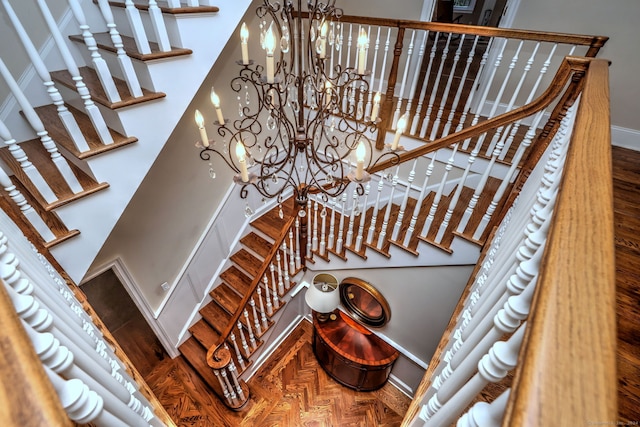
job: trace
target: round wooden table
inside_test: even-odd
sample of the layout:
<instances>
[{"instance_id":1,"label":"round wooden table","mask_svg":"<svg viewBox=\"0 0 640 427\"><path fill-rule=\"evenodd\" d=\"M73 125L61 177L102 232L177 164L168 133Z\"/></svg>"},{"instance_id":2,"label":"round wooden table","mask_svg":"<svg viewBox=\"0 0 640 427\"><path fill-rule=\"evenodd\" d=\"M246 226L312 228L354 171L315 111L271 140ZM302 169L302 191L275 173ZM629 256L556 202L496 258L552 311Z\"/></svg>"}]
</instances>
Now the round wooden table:
<instances>
[{"instance_id":1,"label":"round wooden table","mask_svg":"<svg viewBox=\"0 0 640 427\"><path fill-rule=\"evenodd\" d=\"M331 377L343 385L359 391L371 391L382 387L387 380L393 365L399 354L397 350L378 337L365 327L357 323L341 310L333 311L336 320L318 321L315 311L313 315L314 335L313 344L314 352L321 366Z\"/></svg>"}]
</instances>

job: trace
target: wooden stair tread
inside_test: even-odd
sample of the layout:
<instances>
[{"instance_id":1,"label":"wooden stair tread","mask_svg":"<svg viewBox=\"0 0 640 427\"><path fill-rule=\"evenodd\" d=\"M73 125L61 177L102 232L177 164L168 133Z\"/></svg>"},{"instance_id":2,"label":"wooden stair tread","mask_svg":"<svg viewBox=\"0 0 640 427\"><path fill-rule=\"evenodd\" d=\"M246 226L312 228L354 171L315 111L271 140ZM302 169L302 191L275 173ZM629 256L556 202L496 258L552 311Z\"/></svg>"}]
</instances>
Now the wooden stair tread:
<instances>
[{"instance_id":1,"label":"wooden stair tread","mask_svg":"<svg viewBox=\"0 0 640 427\"><path fill-rule=\"evenodd\" d=\"M233 265L221 273L220 278L222 280L229 286L233 288L236 292L242 296L247 293L253 280L235 266Z\"/></svg>"},{"instance_id":2,"label":"wooden stair tread","mask_svg":"<svg viewBox=\"0 0 640 427\"><path fill-rule=\"evenodd\" d=\"M215 288L209 293L212 298L226 311L231 315L233 315L238 307L242 299L243 298L239 295L228 286L224 283L222 283Z\"/></svg>"},{"instance_id":3,"label":"wooden stair tread","mask_svg":"<svg viewBox=\"0 0 640 427\"><path fill-rule=\"evenodd\" d=\"M190 327L189 331L192 335L203 347L207 349L217 344L220 336L205 320L201 319Z\"/></svg>"},{"instance_id":4,"label":"wooden stair tread","mask_svg":"<svg viewBox=\"0 0 640 427\"><path fill-rule=\"evenodd\" d=\"M149 40L149 45L151 53L147 54L143 54L139 52L134 38L125 35L121 35L123 43L123 48L129 57L142 61L161 59L189 55L193 53L190 49L174 47L172 46L170 51L165 52L161 51L157 43ZM107 32L92 33L99 48L113 53L117 55L117 50L113 45L110 34ZM80 43L84 43L83 35L69 35L70 40Z\"/></svg>"},{"instance_id":5,"label":"wooden stair tread","mask_svg":"<svg viewBox=\"0 0 640 427\"><path fill-rule=\"evenodd\" d=\"M263 214L251 222L251 226L265 235L275 240L279 237L289 217L294 213L293 199L291 198L282 203L283 218L279 218L279 207L277 206Z\"/></svg>"},{"instance_id":6,"label":"wooden stair tread","mask_svg":"<svg viewBox=\"0 0 640 427\"><path fill-rule=\"evenodd\" d=\"M19 164L11 154L7 146L0 149L0 157L13 172L17 179L23 184L25 191L31 194L36 202L46 210L51 210L68 203L107 188L108 183L98 183L83 171L71 162L67 162L83 189L84 191L74 194L71 190L39 139L34 139L20 144L20 146L25 152L30 160L43 177L46 177L46 181L58 199L51 203L47 203L22 169Z\"/></svg>"},{"instance_id":7,"label":"wooden stair tread","mask_svg":"<svg viewBox=\"0 0 640 427\"><path fill-rule=\"evenodd\" d=\"M254 277L258 276L259 271L262 266L263 262L259 259L243 248L240 249L240 250L231 255L230 260L235 264L242 270L246 272L249 276Z\"/></svg>"},{"instance_id":8,"label":"wooden stair tread","mask_svg":"<svg viewBox=\"0 0 640 427\"><path fill-rule=\"evenodd\" d=\"M143 96L136 98L130 95L127 85L125 81L114 77L115 85L121 97L121 101L112 104L107 97L96 73L93 69L85 66L80 68L80 73L84 82L88 89L93 100L110 109L116 109L162 98L166 96L163 92L153 92L146 89L142 88ZM51 76L53 80L75 91L76 87L71 75L67 70L51 71Z\"/></svg>"},{"instance_id":9,"label":"wooden stair tread","mask_svg":"<svg viewBox=\"0 0 640 427\"><path fill-rule=\"evenodd\" d=\"M267 258L273 244L273 243L263 238L255 233L251 232L240 239L240 243L261 257L263 260Z\"/></svg>"},{"instance_id":10,"label":"wooden stair tread","mask_svg":"<svg viewBox=\"0 0 640 427\"><path fill-rule=\"evenodd\" d=\"M231 317L225 310L214 301L213 301L202 307L199 312L208 324L219 334L223 333Z\"/></svg>"},{"instance_id":11,"label":"wooden stair tread","mask_svg":"<svg viewBox=\"0 0 640 427\"><path fill-rule=\"evenodd\" d=\"M69 105L65 105L74 117L89 147L88 151L82 152L78 151L57 113L57 107L52 104L34 108L40 119L47 125L47 130L52 138L69 152L79 159L83 159L136 142L138 138L125 136L110 128L109 132L112 137L114 142L110 144L103 144L100 139L91 121L87 115Z\"/></svg>"},{"instance_id":12,"label":"wooden stair tread","mask_svg":"<svg viewBox=\"0 0 640 427\"><path fill-rule=\"evenodd\" d=\"M17 191L21 193L27 201L43 220L54 235L55 239L49 242L42 242L46 248L51 248L60 243L80 234L77 229L69 230L55 212L45 210L38 202L34 200L30 192L25 189L21 182L13 175L11 179ZM29 230L29 233L24 233L30 236L42 240L40 236L25 217L20 209L10 197L4 188L0 188L0 206L17 224L21 224Z\"/></svg>"},{"instance_id":13,"label":"wooden stair tread","mask_svg":"<svg viewBox=\"0 0 640 427\"><path fill-rule=\"evenodd\" d=\"M215 13L219 11L219 8L215 6L190 6L182 5L178 8L173 8L169 7L167 1L157 1L157 6L161 9L162 13L175 14L205 13ZM137 9L146 11L149 9L147 0L133 0L134 4ZM112 6L125 8L125 2L112 0L108 2Z\"/></svg>"},{"instance_id":14,"label":"wooden stair tread","mask_svg":"<svg viewBox=\"0 0 640 427\"><path fill-rule=\"evenodd\" d=\"M188 362L198 373L207 384L210 387L222 396L222 395L219 383L212 369L207 365L206 358L207 350L193 337L189 337L178 349Z\"/></svg>"}]
</instances>

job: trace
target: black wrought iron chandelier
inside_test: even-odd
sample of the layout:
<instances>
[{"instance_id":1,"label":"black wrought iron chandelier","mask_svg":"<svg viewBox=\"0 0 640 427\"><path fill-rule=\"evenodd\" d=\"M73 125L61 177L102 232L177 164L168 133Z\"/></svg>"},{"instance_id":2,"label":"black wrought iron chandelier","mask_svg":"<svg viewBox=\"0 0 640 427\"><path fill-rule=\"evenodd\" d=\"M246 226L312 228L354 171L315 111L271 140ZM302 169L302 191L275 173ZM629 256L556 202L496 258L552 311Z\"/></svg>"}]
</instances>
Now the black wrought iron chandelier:
<instances>
[{"instance_id":1,"label":"black wrought iron chandelier","mask_svg":"<svg viewBox=\"0 0 640 427\"><path fill-rule=\"evenodd\" d=\"M287 189L291 188L299 205L305 205L310 193L321 193L333 198L343 193L351 181L359 184L358 191L363 192L362 184L370 178L365 170L371 166L380 104L379 93L371 100L366 66L369 37L361 27L357 39L357 65L352 67L334 63L334 53L342 48L341 9L335 7L335 0L324 2L308 0L306 12L302 10L302 1L298 0L296 9L291 0L281 3L265 0L256 10L260 25L260 44L266 55L259 60L250 59L248 52L249 31L243 23L240 35L242 51L239 75L231 80L231 88L236 93L239 104L238 118L230 120L223 115L219 98L212 88L211 98L217 117L217 134L226 142L222 144L208 138L201 113L196 110L196 122L201 132L200 157L210 163L213 153L223 159L236 174L233 181L242 186L241 196L246 198L248 186L253 186L265 198L281 198ZM367 96L370 107L365 115Z\"/></svg>"}]
</instances>

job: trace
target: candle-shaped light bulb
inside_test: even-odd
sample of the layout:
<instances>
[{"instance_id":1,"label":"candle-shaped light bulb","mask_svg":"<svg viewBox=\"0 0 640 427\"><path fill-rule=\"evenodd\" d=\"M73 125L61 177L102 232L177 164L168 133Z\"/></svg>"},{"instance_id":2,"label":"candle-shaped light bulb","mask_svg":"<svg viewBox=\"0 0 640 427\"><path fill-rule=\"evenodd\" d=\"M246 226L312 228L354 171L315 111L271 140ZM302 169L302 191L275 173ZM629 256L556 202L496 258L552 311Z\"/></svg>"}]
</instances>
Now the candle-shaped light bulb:
<instances>
[{"instance_id":1,"label":"candle-shaped light bulb","mask_svg":"<svg viewBox=\"0 0 640 427\"><path fill-rule=\"evenodd\" d=\"M240 30L241 46L242 52L242 63L245 65L249 64L248 45L248 40L249 32L246 23L243 22L243 23Z\"/></svg>"},{"instance_id":2,"label":"candle-shaped light bulb","mask_svg":"<svg viewBox=\"0 0 640 427\"><path fill-rule=\"evenodd\" d=\"M209 142L207 133L206 129L204 125L204 120L203 116L200 111L196 109L195 112L195 121L199 129L200 133L201 140L204 147L208 147L209 146Z\"/></svg>"},{"instance_id":3,"label":"candle-shaped light bulb","mask_svg":"<svg viewBox=\"0 0 640 427\"><path fill-rule=\"evenodd\" d=\"M220 125L224 125L224 117L222 113L220 103L220 99L219 97L215 92L213 88L211 90L210 98L216 112L217 118Z\"/></svg>"},{"instance_id":4,"label":"candle-shaped light bulb","mask_svg":"<svg viewBox=\"0 0 640 427\"><path fill-rule=\"evenodd\" d=\"M325 83L325 106L327 107L331 104L332 92L332 84L328 79Z\"/></svg>"},{"instance_id":5,"label":"candle-shaped light bulb","mask_svg":"<svg viewBox=\"0 0 640 427\"><path fill-rule=\"evenodd\" d=\"M274 83L275 66L274 63L274 55L276 44L275 36L273 28L273 23L271 23L265 35L264 43L267 54L266 63L267 83Z\"/></svg>"},{"instance_id":6,"label":"candle-shaped light bulb","mask_svg":"<svg viewBox=\"0 0 640 427\"><path fill-rule=\"evenodd\" d=\"M365 73L366 63L366 50L368 43L368 36L366 31L362 28L361 28L357 43L358 51L358 69L357 73L361 75Z\"/></svg>"},{"instance_id":7,"label":"candle-shaped light bulb","mask_svg":"<svg viewBox=\"0 0 640 427\"><path fill-rule=\"evenodd\" d=\"M400 137L405 130L407 125L408 118L406 112L404 115L400 117L397 123L396 133L395 134L391 147L392 150L396 150L398 146L398 144Z\"/></svg>"},{"instance_id":8,"label":"candle-shaped light bulb","mask_svg":"<svg viewBox=\"0 0 640 427\"><path fill-rule=\"evenodd\" d=\"M356 164L357 164L355 176L356 180L362 180L364 173L364 161L366 154L366 148L364 142L360 141L356 149Z\"/></svg>"},{"instance_id":9,"label":"candle-shaped light bulb","mask_svg":"<svg viewBox=\"0 0 640 427\"><path fill-rule=\"evenodd\" d=\"M246 150L242 142L238 141L236 145L236 156L237 156L240 168L241 180L244 182L248 182L249 178L247 166L246 161Z\"/></svg>"},{"instance_id":10,"label":"candle-shaped light bulb","mask_svg":"<svg viewBox=\"0 0 640 427\"><path fill-rule=\"evenodd\" d=\"M378 91L374 97L374 101L371 113L371 118L370 118L372 122L375 122L378 117L379 110L380 106L381 95Z\"/></svg>"},{"instance_id":11,"label":"candle-shaped light bulb","mask_svg":"<svg viewBox=\"0 0 640 427\"><path fill-rule=\"evenodd\" d=\"M319 57L319 58L324 59L326 56L326 41L328 29L328 24L325 20L321 26L320 33L320 45L318 53Z\"/></svg>"}]
</instances>

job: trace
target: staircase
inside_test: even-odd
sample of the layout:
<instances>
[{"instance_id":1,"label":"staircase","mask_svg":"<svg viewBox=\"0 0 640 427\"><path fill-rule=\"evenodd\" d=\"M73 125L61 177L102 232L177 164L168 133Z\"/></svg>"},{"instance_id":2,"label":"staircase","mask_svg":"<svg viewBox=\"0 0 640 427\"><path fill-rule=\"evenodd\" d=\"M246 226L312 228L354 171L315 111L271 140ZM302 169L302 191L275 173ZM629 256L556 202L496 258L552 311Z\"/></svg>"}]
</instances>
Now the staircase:
<instances>
[{"instance_id":1,"label":"staircase","mask_svg":"<svg viewBox=\"0 0 640 427\"><path fill-rule=\"evenodd\" d=\"M212 27L221 41L228 40L250 2L245 0L226 8L223 17L215 6L187 6L173 7L161 2L159 10L172 46L164 50L154 41L149 42L150 52L141 53L132 27L127 24L128 17L138 15L143 26L150 26L153 9L147 2L130 2L136 6L125 8L125 2L110 2L108 8L114 26L101 16L97 5L86 2L85 30L90 27L97 51L88 50L87 34L78 35L77 16L67 10L58 24L61 35L69 35L71 51L78 68L78 76L63 68L49 72L48 91L56 90L64 104L54 105L46 94L29 89L24 90L28 104L16 103L13 96L4 104L0 134L6 145L0 151L0 157L10 172L12 182L3 182L3 205L19 223L25 223L24 214L36 211L29 217L41 217L45 225L36 230L26 221L32 241L42 242L73 280L80 281L166 142L226 43L210 43ZM119 29L124 49L142 87L140 96L132 96L129 82L122 73L117 52L109 33L101 29ZM108 65L119 99L115 100L105 90L93 65L96 51ZM60 108L65 108L74 119L87 146L80 149L61 120ZM45 61L64 67L50 43L40 54ZM58 163L67 164L80 186L74 189L63 175ZM44 81L32 72L24 74L34 80L22 87L40 88ZM103 121L109 127L101 134L95 117ZM27 26L31 21L22 16L17 18L18 25ZM34 169L45 179L46 185L34 179ZM189 68L189 78L177 78L185 68ZM13 202L10 196L24 197L25 201ZM5 13L9 14L10 3L4 2ZM149 126L148 117L154 117L154 126ZM16 44L12 49L23 50L22 46ZM32 137L35 130L40 137Z\"/></svg>"}]
</instances>

